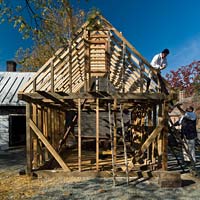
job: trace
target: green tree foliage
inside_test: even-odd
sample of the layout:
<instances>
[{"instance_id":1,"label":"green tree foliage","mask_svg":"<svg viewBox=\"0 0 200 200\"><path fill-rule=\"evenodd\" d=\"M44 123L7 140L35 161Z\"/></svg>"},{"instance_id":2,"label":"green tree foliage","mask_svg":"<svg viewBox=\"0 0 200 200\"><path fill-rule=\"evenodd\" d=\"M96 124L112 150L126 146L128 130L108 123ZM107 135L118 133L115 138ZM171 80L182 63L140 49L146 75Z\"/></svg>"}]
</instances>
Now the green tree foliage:
<instances>
[{"instance_id":1,"label":"green tree foliage","mask_svg":"<svg viewBox=\"0 0 200 200\"><path fill-rule=\"evenodd\" d=\"M179 67L177 71L171 70L170 73L166 74L166 78L172 87L173 88L180 91L183 90L185 91L186 96L189 96L200 95L200 61L195 61L190 64L185 66Z\"/></svg>"},{"instance_id":2,"label":"green tree foliage","mask_svg":"<svg viewBox=\"0 0 200 200\"><path fill-rule=\"evenodd\" d=\"M55 51L62 47L67 45L69 40L74 32L80 27L85 20L86 15L84 11L80 9L74 9L71 3L72 2L78 5L78 1L62 0L20 0L16 1L10 0L0 0L0 18L1 22L7 21L13 25L22 35L24 39L31 38L33 42L32 47L27 49L19 48L16 54L16 62L22 66L21 70L26 71L35 71L44 64L46 60L52 56Z\"/></svg>"}]
</instances>

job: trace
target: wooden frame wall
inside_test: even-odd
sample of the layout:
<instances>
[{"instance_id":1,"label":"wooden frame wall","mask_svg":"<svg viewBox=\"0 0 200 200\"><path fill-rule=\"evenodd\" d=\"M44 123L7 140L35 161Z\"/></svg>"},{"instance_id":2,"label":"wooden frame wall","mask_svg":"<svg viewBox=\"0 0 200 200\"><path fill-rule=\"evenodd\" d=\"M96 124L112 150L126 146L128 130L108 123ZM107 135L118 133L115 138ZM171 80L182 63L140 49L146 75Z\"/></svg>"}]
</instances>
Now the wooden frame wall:
<instances>
[{"instance_id":1,"label":"wooden frame wall","mask_svg":"<svg viewBox=\"0 0 200 200\"><path fill-rule=\"evenodd\" d=\"M117 128L121 126L117 119L117 116L120 112L120 106L133 112L137 109L137 114L131 123L132 133L137 135L140 139L139 149L136 149L135 154L127 158L133 160L133 165L138 164L138 160L141 158L145 161L146 165L154 165L154 169L162 164L162 168L166 170L167 168L167 136L166 121L167 103L158 100L156 104L150 102L148 106L145 109L146 102L142 100L136 102L135 104L134 99L119 99L115 98L111 100L107 100L107 105L111 102L111 110L113 122L112 132L113 136L113 163L118 163L117 156L118 145L117 142ZM63 170L67 171L71 171L70 168L60 155L61 145L68 142L65 131L65 111L58 109L31 103L27 103L27 109L26 113L27 119L27 169L29 173L34 169L38 169L43 166L51 160L56 160ZM82 137L81 130L82 112L88 110L83 106L84 98L78 98L77 100L73 99L77 102L77 106L76 113L77 111L78 141L78 156L77 160L78 170L83 172L82 163ZM95 169L99 172L101 163L100 164L99 155L100 151L99 148L100 138L99 125L99 121L101 113L100 111L105 109L100 106L100 101L103 100L98 98L91 103L96 114L96 131L96 136L94 135L96 139L96 165ZM147 131L143 128L146 126L151 126L151 131L147 129ZM159 117L156 117L158 108L160 108Z\"/></svg>"}]
</instances>

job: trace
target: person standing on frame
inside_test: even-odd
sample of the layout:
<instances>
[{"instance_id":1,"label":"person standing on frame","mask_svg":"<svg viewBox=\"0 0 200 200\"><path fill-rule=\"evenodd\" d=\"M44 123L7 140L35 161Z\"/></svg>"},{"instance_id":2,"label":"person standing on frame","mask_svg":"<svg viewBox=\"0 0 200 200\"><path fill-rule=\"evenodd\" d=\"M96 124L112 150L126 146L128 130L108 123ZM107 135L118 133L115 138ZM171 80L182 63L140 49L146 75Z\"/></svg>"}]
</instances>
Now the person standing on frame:
<instances>
[{"instance_id":1,"label":"person standing on frame","mask_svg":"<svg viewBox=\"0 0 200 200\"><path fill-rule=\"evenodd\" d=\"M167 95L169 94L166 88L165 89L165 85L161 75L161 70L165 69L166 68L168 64L167 59L168 54L170 53L169 50L170 49L165 49L160 53L155 55L152 60L151 63L150 63L153 68L156 69L157 72L157 78L155 78L154 77L151 72L149 75L149 79L148 77L147 83L146 92L149 92L149 88L151 81L152 78L156 79L158 78L158 79L160 83L161 88L161 92L163 92L167 94Z\"/></svg>"}]
</instances>

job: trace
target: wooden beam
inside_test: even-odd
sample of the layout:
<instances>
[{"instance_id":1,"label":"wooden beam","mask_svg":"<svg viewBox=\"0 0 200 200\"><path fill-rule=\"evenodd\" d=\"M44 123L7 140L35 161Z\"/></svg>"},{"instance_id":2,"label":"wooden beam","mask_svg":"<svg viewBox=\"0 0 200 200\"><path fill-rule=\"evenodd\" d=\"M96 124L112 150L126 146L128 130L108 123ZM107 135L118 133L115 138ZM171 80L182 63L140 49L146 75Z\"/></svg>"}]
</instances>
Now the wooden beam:
<instances>
[{"instance_id":1,"label":"wooden beam","mask_svg":"<svg viewBox=\"0 0 200 200\"><path fill-rule=\"evenodd\" d=\"M62 159L60 156L55 150L44 136L42 133L37 127L34 122L30 119L29 121L29 125L34 132L42 142L52 155L57 161L60 165L64 171L71 171L64 161Z\"/></svg>"},{"instance_id":2,"label":"wooden beam","mask_svg":"<svg viewBox=\"0 0 200 200\"><path fill-rule=\"evenodd\" d=\"M30 111L31 109L30 110L31 105L32 104L28 103L26 105L26 154L27 170L27 174L30 175L31 175L32 167L32 136L30 126L29 127L29 122L31 115Z\"/></svg>"},{"instance_id":3,"label":"wooden beam","mask_svg":"<svg viewBox=\"0 0 200 200\"><path fill-rule=\"evenodd\" d=\"M164 124L165 124L162 134L163 134L162 137L163 135L162 140L162 168L163 170L167 170L168 165L167 160L168 162L168 154L167 150L168 144L168 130L169 132L168 127L168 116L169 108L167 102L165 101L163 106L164 106L163 116L164 120Z\"/></svg>"},{"instance_id":4,"label":"wooden beam","mask_svg":"<svg viewBox=\"0 0 200 200\"><path fill-rule=\"evenodd\" d=\"M99 168L99 100L97 97L96 102L96 169L98 172Z\"/></svg>"},{"instance_id":5,"label":"wooden beam","mask_svg":"<svg viewBox=\"0 0 200 200\"><path fill-rule=\"evenodd\" d=\"M71 103L70 105L61 98L63 97L56 93L41 91L38 91L39 94L46 98L51 100L56 103L61 105L65 108L68 108L73 106Z\"/></svg>"},{"instance_id":6,"label":"wooden beam","mask_svg":"<svg viewBox=\"0 0 200 200\"><path fill-rule=\"evenodd\" d=\"M82 161L81 153L82 149L81 146L82 148L81 143L81 99L78 99L78 168L80 173L81 171L81 159Z\"/></svg>"},{"instance_id":7,"label":"wooden beam","mask_svg":"<svg viewBox=\"0 0 200 200\"><path fill-rule=\"evenodd\" d=\"M39 151L38 146L38 139L35 134L31 135L34 137L32 137L33 143L32 142L33 148L32 146L33 150L33 160L32 165L33 169L37 169L38 167L38 149ZM38 121L38 108L37 104L35 105L36 104L32 104L32 118L33 122L37 125Z\"/></svg>"},{"instance_id":8,"label":"wooden beam","mask_svg":"<svg viewBox=\"0 0 200 200\"><path fill-rule=\"evenodd\" d=\"M116 167L115 163L116 165L114 157L114 148L113 133L112 121L111 112L111 103L108 103L108 107L109 121L109 126L110 134L111 144L112 160L112 166L113 182L114 187L116 183L115 171Z\"/></svg>"},{"instance_id":9,"label":"wooden beam","mask_svg":"<svg viewBox=\"0 0 200 200\"><path fill-rule=\"evenodd\" d=\"M71 40L69 43L69 82L70 94L72 91L72 55L71 44Z\"/></svg>"},{"instance_id":10,"label":"wooden beam","mask_svg":"<svg viewBox=\"0 0 200 200\"><path fill-rule=\"evenodd\" d=\"M51 64L51 92L54 92L54 64L52 59Z\"/></svg>"},{"instance_id":11,"label":"wooden beam","mask_svg":"<svg viewBox=\"0 0 200 200\"><path fill-rule=\"evenodd\" d=\"M114 99L114 103L113 107L114 111L113 116L113 123L114 127L112 128L114 128L113 133L113 145L114 149L113 147L114 155L114 163L116 163L117 157L117 99Z\"/></svg>"},{"instance_id":12,"label":"wooden beam","mask_svg":"<svg viewBox=\"0 0 200 200\"><path fill-rule=\"evenodd\" d=\"M122 134L123 138L124 150L124 159L126 170L127 185L129 185L129 179L128 164L127 150L126 146L125 131L124 123L123 114L122 106L120 103L120 114L121 120Z\"/></svg>"},{"instance_id":13,"label":"wooden beam","mask_svg":"<svg viewBox=\"0 0 200 200\"><path fill-rule=\"evenodd\" d=\"M147 149L149 146L155 139L160 133L164 127L163 121L161 121L161 124L157 126L147 139L142 146L140 150L140 153L144 153Z\"/></svg>"}]
</instances>

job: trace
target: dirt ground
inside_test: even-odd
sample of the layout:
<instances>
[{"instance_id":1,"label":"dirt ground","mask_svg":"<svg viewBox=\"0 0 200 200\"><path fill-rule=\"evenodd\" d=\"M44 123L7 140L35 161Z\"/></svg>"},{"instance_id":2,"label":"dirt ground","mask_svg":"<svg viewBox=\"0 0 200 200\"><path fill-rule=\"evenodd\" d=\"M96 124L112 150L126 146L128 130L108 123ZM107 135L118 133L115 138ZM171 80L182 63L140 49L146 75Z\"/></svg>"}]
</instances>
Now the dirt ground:
<instances>
[{"instance_id":1,"label":"dirt ground","mask_svg":"<svg viewBox=\"0 0 200 200\"><path fill-rule=\"evenodd\" d=\"M74 177L66 175L64 172L52 170L48 171L41 171L36 173L31 177L24 175L19 175L19 172L25 168L25 152L23 147L19 148L0 151L0 200L7 200L12 199L16 200L20 199L47 200L56 200L73 199L71 200L80 199L106 199L104 200L113 199L121 199L125 200L132 199L150 199L154 200L167 199L177 199L182 200L191 199L195 200L200 199L200 178L192 176L189 172L181 174L182 183L182 187L174 188L161 188L158 182L158 177L144 178L131 177L130 180L129 185L126 184L126 177L117 177L116 186L113 186L113 181L112 177L102 178L91 175L87 176L79 176Z\"/></svg>"}]
</instances>

